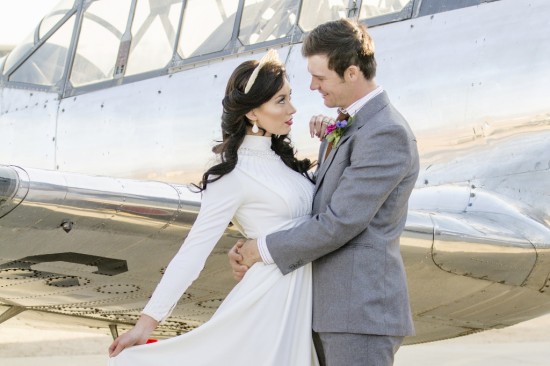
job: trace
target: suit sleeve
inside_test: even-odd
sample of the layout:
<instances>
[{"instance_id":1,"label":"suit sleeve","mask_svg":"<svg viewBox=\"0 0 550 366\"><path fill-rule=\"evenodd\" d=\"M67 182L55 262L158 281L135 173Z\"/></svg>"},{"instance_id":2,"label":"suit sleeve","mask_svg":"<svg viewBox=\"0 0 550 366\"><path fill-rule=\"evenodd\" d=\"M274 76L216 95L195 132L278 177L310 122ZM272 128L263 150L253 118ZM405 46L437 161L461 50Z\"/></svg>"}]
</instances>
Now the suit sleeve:
<instances>
[{"instance_id":1,"label":"suit sleeve","mask_svg":"<svg viewBox=\"0 0 550 366\"><path fill-rule=\"evenodd\" d=\"M160 282L157 286L150 300L142 312L158 321L163 321L168 317L185 291L199 275L209 255L221 237L243 200L242 194L243 190L235 174L230 173L219 180L209 184L203 192L199 214L181 247L168 266Z\"/></svg>"},{"instance_id":2,"label":"suit sleeve","mask_svg":"<svg viewBox=\"0 0 550 366\"><path fill-rule=\"evenodd\" d=\"M352 143L349 166L345 168L325 212L317 214L303 224L291 229L271 234L266 237L266 245L275 262L284 275L301 266L336 250L364 231L389 195L409 172L412 162L410 137L405 129L398 125L385 125L373 130L361 129L345 143Z\"/></svg>"}]
</instances>

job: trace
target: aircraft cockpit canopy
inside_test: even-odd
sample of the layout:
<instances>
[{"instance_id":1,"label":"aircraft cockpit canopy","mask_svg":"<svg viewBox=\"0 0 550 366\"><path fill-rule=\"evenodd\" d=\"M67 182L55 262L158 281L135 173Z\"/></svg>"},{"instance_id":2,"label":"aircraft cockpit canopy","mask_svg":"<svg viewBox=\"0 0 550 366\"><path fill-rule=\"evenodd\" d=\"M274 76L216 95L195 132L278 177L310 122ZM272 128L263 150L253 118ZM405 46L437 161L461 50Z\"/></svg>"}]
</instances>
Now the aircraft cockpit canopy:
<instances>
[{"instance_id":1,"label":"aircraft cockpit canopy","mask_svg":"<svg viewBox=\"0 0 550 366\"><path fill-rule=\"evenodd\" d=\"M412 14L413 0L169 0L61 0L49 15L45 16L27 39L0 61L0 84L55 92L64 97L75 95L98 89L171 73L219 58L263 48L300 42L304 34L323 22L356 15L370 26L409 18Z\"/></svg>"}]
</instances>

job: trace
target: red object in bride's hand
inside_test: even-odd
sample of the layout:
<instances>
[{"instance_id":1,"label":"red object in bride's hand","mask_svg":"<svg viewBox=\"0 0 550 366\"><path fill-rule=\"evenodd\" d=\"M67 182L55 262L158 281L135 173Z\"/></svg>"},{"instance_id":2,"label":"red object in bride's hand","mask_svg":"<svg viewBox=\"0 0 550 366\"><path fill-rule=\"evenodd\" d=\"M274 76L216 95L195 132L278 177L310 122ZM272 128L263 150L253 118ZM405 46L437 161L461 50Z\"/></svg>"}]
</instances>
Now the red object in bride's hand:
<instances>
[{"instance_id":1,"label":"red object in bride's hand","mask_svg":"<svg viewBox=\"0 0 550 366\"><path fill-rule=\"evenodd\" d=\"M157 339L148 339L146 342L146 344L149 344L154 343L158 341Z\"/></svg>"}]
</instances>

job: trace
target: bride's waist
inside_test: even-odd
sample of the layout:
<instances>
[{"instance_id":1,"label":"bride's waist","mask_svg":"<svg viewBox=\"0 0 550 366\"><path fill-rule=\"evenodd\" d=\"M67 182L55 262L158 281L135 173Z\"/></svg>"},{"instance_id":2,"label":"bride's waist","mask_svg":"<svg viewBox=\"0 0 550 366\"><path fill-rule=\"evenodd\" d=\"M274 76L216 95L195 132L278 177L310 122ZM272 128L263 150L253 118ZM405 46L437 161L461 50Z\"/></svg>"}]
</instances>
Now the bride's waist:
<instances>
[{"instance_id":1,"label":"bride's waist","mask_svg":"<svg viewBox=\"0 0 550 366\"><path fill-rule=\"evenodd\" d=\"M311 214L307 214L307 215L300 216L295 218L291 220L292 225L295 226L302 224L302 223L307 221L308 220L312 218Z\"/></svg>"},{"instance_id":2,"label":"bride's waist","mask_svg":"<svg viewBox=\"0 0 550 366\"><path fill-rule=\"evenodd\" d=\"M272 233L285 230L291 229L297 226L311 218L311 215L307 214L309 215L305 215L297 217L284 221L276 222L278 223L265 224L258 230L247 230L246 236L249 238L256 238L266 236Z\"/></svg>"},{"instance_id":3,"label":"bride's waist","mask_svg":"<svg viewBox=\"0 0 550 366\"><path fill-rule=\"evenodd\" d=\"M284 230L287 230L295 227L305 222L312 217L308 214L303 216L296 217L292 219L278 224L266 229L265 233L262 235L268 235L268 234Z\"/></svg>"}]
</instances>

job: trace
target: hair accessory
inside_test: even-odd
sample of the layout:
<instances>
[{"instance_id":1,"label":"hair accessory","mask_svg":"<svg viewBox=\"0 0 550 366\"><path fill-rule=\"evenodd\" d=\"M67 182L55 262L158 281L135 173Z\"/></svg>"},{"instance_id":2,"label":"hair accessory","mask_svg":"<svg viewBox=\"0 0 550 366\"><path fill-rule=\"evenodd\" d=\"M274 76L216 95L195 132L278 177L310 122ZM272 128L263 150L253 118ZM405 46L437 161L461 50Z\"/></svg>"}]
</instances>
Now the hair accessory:
<instances>
[{"instance_id":1,"label":"hair accessory","mask_svg":"<svg viewBox=\"0 0 550 366\"><path fill-rule=\"evenodd\" d=\"M247 82L244 92L246 94L249 92L255 81L257 77L259 72L264 65L270 62L280 63L280 58L279 60L278 53L274 49L270 49L259 61L259 63L254 70L251 75Z\"/></svg>"},{"instance_id":2,"label":"hair accessory","mask_svg":"<svg viewBox=\"0 0 550 366\"><path fill-rule=\"evenodd\" d=\"M255 121L252 128L252 132L255 134L259 132L259 129L256 121Z\"/></svg>"}]
</instances>

